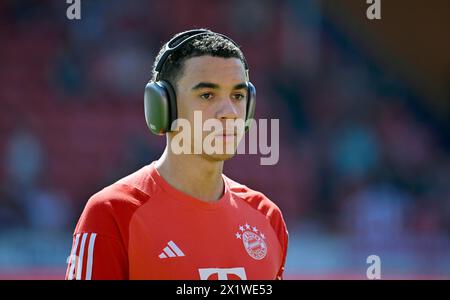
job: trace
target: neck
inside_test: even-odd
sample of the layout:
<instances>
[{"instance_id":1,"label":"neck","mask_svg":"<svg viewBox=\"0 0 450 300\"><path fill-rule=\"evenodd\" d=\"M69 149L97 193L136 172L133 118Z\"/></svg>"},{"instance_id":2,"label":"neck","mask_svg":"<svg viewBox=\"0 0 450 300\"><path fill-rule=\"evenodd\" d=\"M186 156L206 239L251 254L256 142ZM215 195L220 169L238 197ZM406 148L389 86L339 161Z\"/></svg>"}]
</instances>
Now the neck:
<instances>
[{"instance_id":1,"label":"neck","mask_svg":"<svg viewBox=\"0 0 450 300\"><path fill-rule=\"evenodd\" d=\"M183 154L175 155L166 147L164 152L155 165L160 175L173 187L193 197L206 202L214 202L222 197L224 189L224 185L222 177L223 165L223 161L210 161L199 155L192 154L188 155Z\"/></svg>"}]
</instances>

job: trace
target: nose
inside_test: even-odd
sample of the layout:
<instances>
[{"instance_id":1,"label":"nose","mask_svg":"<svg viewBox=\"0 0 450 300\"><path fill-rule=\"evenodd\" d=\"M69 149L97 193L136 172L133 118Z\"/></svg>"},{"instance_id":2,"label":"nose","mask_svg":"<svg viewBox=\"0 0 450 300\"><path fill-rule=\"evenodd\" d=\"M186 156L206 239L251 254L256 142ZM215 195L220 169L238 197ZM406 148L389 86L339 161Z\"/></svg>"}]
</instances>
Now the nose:
<instances>
[{"instance_id":1,"label":"nose","mask_svg":"<svg viewBox=\"0 0 450 300\"><path fill-rule=\"evenodd\" d=\"M224 97L225 98L221 101L220 102L220 107L218 110L216 114L216 118L221 120L228 119L236 119L238 116L238 112L236 106L236 105L230 98Z\"/></svg>"}]
</instances>

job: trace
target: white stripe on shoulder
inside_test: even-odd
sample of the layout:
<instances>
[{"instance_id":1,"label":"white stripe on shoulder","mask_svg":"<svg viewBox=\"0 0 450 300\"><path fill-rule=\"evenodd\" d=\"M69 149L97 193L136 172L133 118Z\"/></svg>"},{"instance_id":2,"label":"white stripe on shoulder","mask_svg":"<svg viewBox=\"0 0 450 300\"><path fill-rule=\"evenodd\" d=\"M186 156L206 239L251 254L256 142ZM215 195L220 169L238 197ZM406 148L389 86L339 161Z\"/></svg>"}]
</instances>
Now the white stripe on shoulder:
<instances>
[{"instance_id":1,"label":"white stripe on shoulder","mask_svg":"<svg viewBox=\"0 0 450 300\"><path fill-rule=\"evenodd\" d=\"M86 276L86 280L91 280L92 271L93 259L94 247L96 235L96 233L91 233L91 234L88 245L88 252L87 263Z\"/></svg>"},{"instance_id":2,"label":"white stripe on shoulder","mask_svg":"<svg viewBox=\"0 0 450 300\"><path fill-rule=\"evenodd\" d=\"M80 249L78 260L78 264L76 270L76 280L81 280L82 270L83 262L83 258L84 254L85 244L88 233L83 233Z\"/></svg>"},{"instance_id":3,"label":"white stripe on shoulder","mask_svg":"<svg viewBox=\"0 0 450 300\"><path fill-rule=\"evenodd\" d=\"M68 275L68 280L72 280L74 275L74 270L76 262L76 255L75 257L78 247L78 246L80 234L76 234L75 238L75 242L72 249L70 257L70 267Z\"/></svg>"}]
</instances>

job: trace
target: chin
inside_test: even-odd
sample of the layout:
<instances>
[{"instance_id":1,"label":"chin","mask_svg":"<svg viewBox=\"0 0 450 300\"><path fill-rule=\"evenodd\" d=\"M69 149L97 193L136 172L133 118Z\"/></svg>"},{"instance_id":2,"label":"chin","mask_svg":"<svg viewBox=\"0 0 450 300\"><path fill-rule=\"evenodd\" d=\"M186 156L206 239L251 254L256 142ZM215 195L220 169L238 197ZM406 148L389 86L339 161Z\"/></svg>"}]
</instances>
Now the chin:
<instances>
[{"instance_id":1,"label":"chin","mask_svg":"<svg viewBox=\"0 0 450 300\"><path fill-rule=\"evenodd\" d=\"M203 154L203 155L207 160L214 161L225 161L230 159L235 156L235 153L231 154Z\"/></svg>"}]
</instances>

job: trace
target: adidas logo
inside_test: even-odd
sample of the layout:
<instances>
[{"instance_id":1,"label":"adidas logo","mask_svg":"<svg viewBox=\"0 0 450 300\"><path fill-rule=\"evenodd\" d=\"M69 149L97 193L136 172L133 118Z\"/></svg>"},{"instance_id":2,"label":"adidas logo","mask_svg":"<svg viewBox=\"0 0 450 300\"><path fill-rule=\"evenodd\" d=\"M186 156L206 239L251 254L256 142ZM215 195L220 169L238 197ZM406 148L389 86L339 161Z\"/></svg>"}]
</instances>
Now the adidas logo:
<instances>
[{"instance_id":1,"label":"adidas logo","mask_svg":"<svg viewBox=\"0 0 450 300\"><path fill-rule=\"evenodd\" d=\"M167 246L163 249L163 251L159 256L160 259L164 259L170 257L181 257L185 256L185 255L173 241L169 241Z\"/></svg>"}]
</instances>

